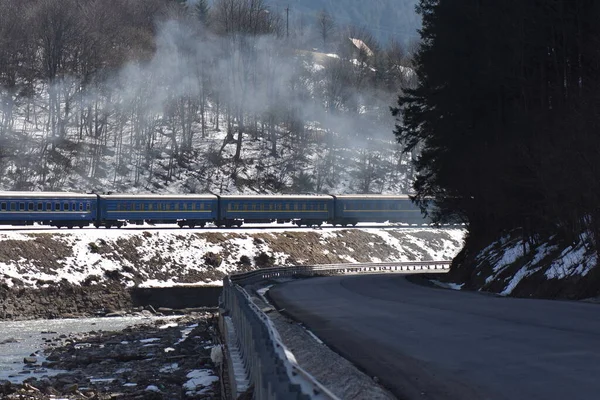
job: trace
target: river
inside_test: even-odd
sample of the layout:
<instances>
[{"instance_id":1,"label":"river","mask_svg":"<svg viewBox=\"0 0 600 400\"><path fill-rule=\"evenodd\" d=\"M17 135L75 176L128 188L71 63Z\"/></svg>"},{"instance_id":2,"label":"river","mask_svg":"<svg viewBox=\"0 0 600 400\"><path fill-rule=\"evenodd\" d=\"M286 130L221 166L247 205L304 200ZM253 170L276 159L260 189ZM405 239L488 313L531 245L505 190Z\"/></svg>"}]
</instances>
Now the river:
<instances>
[{"instance_id":1,"label":"river","mask_svg":"<svg viewBox=\"0 0 600 400\"><path fill-rule=\"evenodd\" d=\"M34 370L25 370L23 362L24 358L38 352L37 357L40 363L44 360L41 351L44 347L45 340L53 338L62 334L79 333L94 331L116 331L121 330L129 326L150 323L159 318L164 320L170 317L156 317L128 316L126 317L101 318L60 319L19 321L0 321L0 381L9 380L14 383L19 383L32 376L39 378L45 375L53 375L64 371L42 369Z\"/></svg>"}]
</instances>

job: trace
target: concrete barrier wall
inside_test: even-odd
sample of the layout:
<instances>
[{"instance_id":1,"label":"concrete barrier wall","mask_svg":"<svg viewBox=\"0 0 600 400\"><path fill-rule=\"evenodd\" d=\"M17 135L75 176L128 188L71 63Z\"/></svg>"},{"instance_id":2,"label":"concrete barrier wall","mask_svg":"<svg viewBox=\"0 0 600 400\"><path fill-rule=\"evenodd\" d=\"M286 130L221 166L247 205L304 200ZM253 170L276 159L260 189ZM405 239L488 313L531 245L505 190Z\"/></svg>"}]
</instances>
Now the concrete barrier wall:
<instances>
[{"instance_id":1,"label":"concrete barrier wall","mask_svg":"<svg viewBox=\"0 0 600 400\"><path fill-rule=\"evenodd\" d=\"M199 286L189 287L184 287L146 288L137 288L131 289L131 295L134 306L145 306L150 305L156 308L163 307L177 309L203 307L218 307L219 301L219 297L222 291L222 287L218 286Z\"/></svg>"}]
</instances>

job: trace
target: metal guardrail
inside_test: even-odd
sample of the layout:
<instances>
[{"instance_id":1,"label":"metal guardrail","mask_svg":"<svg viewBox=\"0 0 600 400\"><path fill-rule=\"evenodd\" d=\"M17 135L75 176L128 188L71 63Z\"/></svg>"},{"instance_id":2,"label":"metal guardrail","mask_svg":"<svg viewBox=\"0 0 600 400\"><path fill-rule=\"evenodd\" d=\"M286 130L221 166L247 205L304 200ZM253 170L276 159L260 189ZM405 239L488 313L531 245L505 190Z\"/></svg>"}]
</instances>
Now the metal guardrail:
<instances>
[{"instance_id":1,"label":"metal guardrail","mask_svg":"<svg viewBox=\"0 0 600 400\"><path fill-rule=\"evenodd\" d=\"M268 268L227 276L224 280L223 290L221 298L222 317L221 329L225 333L228 350L227 358L231 393L233 398L244 392L249 386L253 386L253 398L260 400L266 399L339 400L335 395L299 366L291 352L286 348L273 324L266 314L255 304L243 286L273 279L298 276L310 276L363 273L402 272L418 271L425 272L438 272L447 271L450 265L450 261L421 261L416 262L345 264L318 265Z\"/></svg>"}]
</instances>

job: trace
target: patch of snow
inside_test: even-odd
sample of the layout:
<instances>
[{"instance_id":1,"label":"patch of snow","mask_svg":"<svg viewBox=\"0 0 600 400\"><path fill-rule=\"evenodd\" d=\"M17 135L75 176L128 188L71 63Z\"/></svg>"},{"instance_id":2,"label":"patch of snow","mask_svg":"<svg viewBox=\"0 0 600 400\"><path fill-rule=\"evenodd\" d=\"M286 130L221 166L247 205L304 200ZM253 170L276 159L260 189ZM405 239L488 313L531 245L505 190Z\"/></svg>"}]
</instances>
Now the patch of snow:
<instances>
[{"instance_id":1,"label":"patch of snow","mask_svg":"<svg viewBox=\"0 0 600 400\"><path fill-rule=\"evenodd\" d=\"M527 276L529 271L527 266L522 266L519 270L512 278L509 283L505 288L500 294L506 296L506 295L510 295L514 289L521 281L521 280Z\"/></svg>"},{"instance_id":2,"label":"patch of snow","mask_svg":"<svg viewBox=\"0 0 600 400\"><path fill-rule=\"evenodd\" d=\"M131 372L133 370L130 368L121 368L115 371L116 374L122 374L127 372Z\"/></svg>"},{"instance_id":3,"label":"patch of snow","mask_svg":"<svg viewBox=\"0 0 600 400\"><path fill-rule=\"evenodd\" d=\"M110 383L114 381L116 379L114 378L91 378L89 379L90 383Z\"/></svg>"},{"instance_id":4,"label":"patch of snow","mask_svg":"<svg viewBox=\"0 0 600 400\"><path fill-rule=\"evenodd\" d=\"M159 372L164 373L170 373L175 371L179 369L179 367L178 363L171 363L173 364L166 365L161 368L160 368Z\"/></svg>"},{"instance_id":5,"label":"patch of snow","mask_svg":"<svg viewBox=\"0 0 600 400\"><path fill-rule=\"evenodd\" d=\"M153 385L150 385L145 388L145 391L158 392L160 393L161 392L159 388L157 386Z\"/></svg>"},{"instance_id":6,"label":"patch of snow","mask_svg":"<svg viewBox=\"0 0 600 400\"><path fill-rule=\"evenodd\" d=\"M564 249L559 258L553 262L545 273L546 278L551 279L562 279L574 275L579 275L584 276L597 264L597 255L586 256L586 250L585 245L581 244L575 248L571 247Z\"/></svg>"},{"instance_id":7,"label":"patch of snow","mask_svg":"<svg viewBox=\"0 0 600 400\"><path fill-rule=\"evenodd\" d=\"M504 247L502 251L502 255L493 268L494 272L498 272L505 267L511 265L526 254L526 252L524 252L522 243L518 242L512 246Z\"/></svg>"},{"instance_id":8,"label":"patch of snow","mask_svg":"<svg viewBox=\"0 0 600 400\"><path fill-rule=\"evenodd\" d=\"M218 377L213 375L211 370L193 370L185 376L189 379L183 386L189 396L191 392L195 392L198 394L202 394L203 390L204 389L211 386L213 383L218 381L220 379ZM200 387L200 390L197 388Z\"/></svg>"},{"instance_id":9,"label":"patch of snow","mask_svg":"<svg viewBox=\"0 0 600 400\"><path fill-rule=\"evenodd\" d=\"M145 339L140 339L139 342L142 343L150 343L158 341L160 341L160 338L149 338Z\"/></svg>"},{"instance_id":10,"label":"patch of snow","mask_svg":"<svg viewBox=\"0 0 600 400\"><path fill-rule=\"evenodd\" d=\"M193 330L195 328L199 325L197 324L194 324L187 326L185 329L181 330L181 333L182 337L174 344L177 345L181 343L186 340L189 335Z\"/></svg>"},{"instance_id":11,"label":"patch of snow","mask_svg":"<svg viewBox=\"0 0 600 400\"><path fill-rule=\"evenodd\" d=\"M430 280L432 283L439 287L452 290L461 290L464 285L464 283L462 284L458 284L450 282L442 282L438 280Z\"/></svg>"},{"instance_id":12,"label":"patch of snow","mask_svg":"<svg viewBox=\"0 0 600 400\"><path fill-rule=\"evenodd\" d=\"M168 323L160 326L157 328L162 330L165 329L172 327L177 327L178 325L178 323L174 322L170 322L172 323Z\"/></svg>"}]
</instances>

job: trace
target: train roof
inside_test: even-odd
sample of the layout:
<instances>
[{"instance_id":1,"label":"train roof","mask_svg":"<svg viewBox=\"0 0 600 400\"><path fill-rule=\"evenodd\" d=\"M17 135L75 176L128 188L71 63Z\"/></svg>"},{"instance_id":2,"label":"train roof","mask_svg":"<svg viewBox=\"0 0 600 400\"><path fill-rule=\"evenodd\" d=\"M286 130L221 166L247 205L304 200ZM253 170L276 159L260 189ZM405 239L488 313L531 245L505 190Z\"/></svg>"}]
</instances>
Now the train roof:
<instances>
[{"instance_id":1,"label":"train roof","mask_svg":"<svg viewBox=\"0 0 600 400\"><path fill-rule=\"evenodd\" d=\"M220 196L221 199L226 200L274 200L278 199L285 200L333 200L333 197L329 195L295 195L291 194L287 195L286 194L282 195L224 195Z\"/></svg>"},{"instance_id":2,"label":"train roof","mask_svg":"<svg viewBox=\"0 0 600 400\"><path fill-rule=\"evenodd\" d=\"M207 194L179 194L181 195L167 194L163 195L157 194L117 194L113 195L99 195L99 197L104 199L135 200L149 200L147 199L156 200L216 200L218 196Z\"/></svg>"},{"instance_id":3,"label":"train roof","mask_svg":"<svg viewBox=\"0 0 600 400\"><path fill-rule=\"evenodd\" d=\"M335 197L339 199L352 200L408 200L410 199L408 195L380 195L358 194L348 194L344 195L335 195Z\"/></svg>"},{"instance_id":4,"label":"train roof","mask_svg":"<svg viewBox=\"0 0 600 400\"><path fill-rule=\"evenodd\" d=\"M87 194L67 192L42 192L20 191L2 191L0 194L0 198L63 198L94 199L97 197L93 194Z\"/></svg>"}]
</instances>

